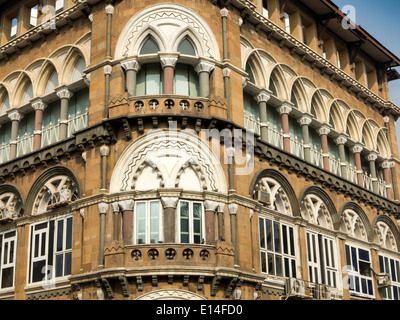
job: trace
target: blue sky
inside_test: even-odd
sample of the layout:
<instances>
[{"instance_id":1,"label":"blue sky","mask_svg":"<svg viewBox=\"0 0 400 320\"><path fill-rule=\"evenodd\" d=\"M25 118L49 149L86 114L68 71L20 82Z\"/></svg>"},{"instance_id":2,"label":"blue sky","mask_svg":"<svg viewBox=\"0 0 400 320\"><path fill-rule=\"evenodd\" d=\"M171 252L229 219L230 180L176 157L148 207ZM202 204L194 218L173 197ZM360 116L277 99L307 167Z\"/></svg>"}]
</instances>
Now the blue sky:
<instances>
[{"instance_id":1,"label":"blue sky","mask_svg":"<svg viewBox=\"0 0 400 320\"><path fill-rule=\"evenodd\" d=\"M332 0L340 9L347 5L351 5L355 7L356 19L356 24L362 27L371 35L395 55L400 58L400 38L399 34L400 28L400 0ZM400 106L400 80L389 82L390 100L397 105ZM397 123L397 133L398 141L400 141L400 119ZM400 68L396 69L400 72Z\"/></svg>"}]
</instances>

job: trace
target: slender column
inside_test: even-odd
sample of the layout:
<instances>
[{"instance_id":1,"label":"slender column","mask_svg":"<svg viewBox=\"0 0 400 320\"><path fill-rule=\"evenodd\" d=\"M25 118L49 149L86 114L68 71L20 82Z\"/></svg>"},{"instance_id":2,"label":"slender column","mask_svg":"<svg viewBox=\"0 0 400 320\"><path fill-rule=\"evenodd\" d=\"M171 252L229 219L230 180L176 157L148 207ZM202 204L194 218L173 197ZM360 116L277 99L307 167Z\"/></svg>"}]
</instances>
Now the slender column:
<instances>
[{"instance_id":1,"label":"slender column","mask_svg":"<svg viewBox=\"0 0 400 320\"><path fill-rule=\"evenodd\" d=\"M393 165L390 169L392 177L392 184L393 196L393 200L398 200L398 195L397 186L395 169L395 165ZM390 149L390 153L392 154L391 142L392 130L390 124L390 117L386 115L383 119L385 124L385 128L387 128L387 132L386 135L389 143Z\"/></svg>"},{"instance_id":2,"label":"slender column","mask_svg":"<svg viewBox=\"0 0 400 320\"><path fill-rule=\"evenodd\" d=\"M363 174L361 160L361 153L363 149L363 146L361 145L355 145L352 149L353 154L354 152L355 166L356 164L357 179L358 185L362 187L364 186L362 174Z\"/></svg>"},{"instance_id":3,"label":"slender column","mask_svg":"<svg viewBox=\"0 0 400 320\"><path fill-rule=\"evenodd\" d=\"M218 202L206 200L204 203L205 211L205 234L206 244L214 244L216 239L215 228L215 213L217 209L219 204Z\"/></svg>"},{"instance_id":4,"label":"slender column","mask_svg":"<svg viewBox=\"0 0 400 320\"><path fill-rule=\"evenodd\" d=\"M229 188L229 192L233 192L235 191L234 178L234 161L235 153L235 149L233 146L225 149L226 154L228 161L228 176Z\"/></svg>"},{"instance_id":5,"label":"slender column","mask_svg":"<svg viewBox=\"0 0 400 320\"><path fill-rule=\"evenodd\" d=\"M237 237L236 228L238 206L237 204L229 204L228 206L228 210L230 215L231 229L231 240L233 244L235 252L234 257L234 264L237 265L238 256L237 247Z\"/></svg>"},{"instance_id":6,"label":"slender column","mask_svg":"<svg viewBox=\"0 0 400 320\"><path fill-rule=\"evenodd\" d=\"M230 99L230 82L229 84L231 70L228 68L223 68L222 71L224 82L224 96L227 102L227 120L230 120L231 118Z\"/></svg>"},{"instance_id":7,"label":"slender column","mask_svg":"<svg viewBox=\"0 0 400 320\"><path fill-rule=\"evenodd\" d=\"M322 125L321 128L319 128L318 132L320 136L321 140L322 151L323 159L323 166L325 170L330 171L329 156L328 139L328 135L330 131L330 127L326 125Z\"/></svg>"},{"instance_id":8,"label":"slender column","mask_svg":"<svg viewBox=\"0 0 400 320\"><path fill-rule=\"evenodd\" d=\"M215 67L216 66L212 63L203 61L201 61L196 65L195 70L199 76L199 93L200 97L207 97L209 96L210 88L209 80L210 74Z\"/></svg>"},{"instance_id":9,"label":"slender column","mask_svg":"<svg viewBox=\"0 0 400 320\"><path fill-rule=\"evenodd\" d=\"M72 92L65 87L62 87L56 92L61 101L60 118L59 135L59 139L60 141L66 139L68 134L68 108L69 100L72 96Z\"/></svg>"},{"instance_id":10,"label":"slender column","mask_svg":"<svg viewBox=\"0 0 400 320\"><path fill-rule=\"evenodd\" d=\"M225 240L224 235L224 230L223 217L225 204L223 203L219 203L217 210L218 222L218 240L222 240L221 241Z\"/></svg>"},{"instance_id":11,"label":"slender column","mask_svg":"<svg viewBox=\"0 0 400 320\"><path fill-rule=\"evenodd\" d=\"M114 202L110 205L112 205L113 213L113 239L114 241L118 241L120 238L120 232L121 228L120 221L120 209L119 204L118 202Z\"/></svg>"},{"instance_id":12,"label":"slender column","mask_svg":"<svg viewBox=\"0 0 400 320\"><path fill-rule=\"evenodd\" d=\"M301 126L302 132L302 136L304 152L304 160L308 162L311 162L311 148L309 136L309 125L311 124L312 120L312 116L307 114L304 114L298 121Z\"/></svg>"},{"instance_id":13,"label":"slender column","mask_svg":"<svg viewBox=\"0 0 400 320\"><path fill-rule=\"evenodd\" d=\"M114 11L114 7L111 5L107 5L105 8L107 16L106 36L106 58L112 59L111 58L111 28L112 16Z\"/></svg>"},{"instance_id":14,"label":"slender column","mask_svg":"<svg viewBox=\"0 0 400 320\"><path fill-rule=\"evenodd\" d=\"M289 115L292 110L292 106L287 102L284 102L278 109L279 112L281 116L282 125L283 137L283 148L286 152L290 152L290 142L289 121Z\"/></svg>"},{"instance_id":15,"label":"slender column","mask_svg":"<svg viewBox=\"0 0 400 320\"><path fill-rule=\"evenodd\" d=\"M229 13L228 9L224 8L220 10L220 12L222 20L222 29L223 47L223 60L227 60L229 59L228 54L228 46L227 23L227 18Z\"/></svg>"},{"instance_id":16,"label":"slender column","mask_svg":"<svg viewBox=\"0 0 400 320\"><path fill-rule=\"evenodd\" d=\"M176 63L178 59L177 55L162 55L164 56L160 56L160 61L163 69L164 81L164 94L174 94L173 82L174 80L174 71Z\"/></svg>"},{"instance_id":17,"label":"slender column","mask_svg":"<svg viewBox=\"0 0 400 320\"><path fill-rule=\"evenodd\" d=\"M47 105L40 99L37 99L30 103L32 107L35 111L35 120L34 135L33 150L37 150L41 148L42 125L43 119L43 112Z\"/></svg>"},{"instance_id":18,"label":"slender column","mask_svg":"<svg viewBox=\"0 0 400 320\"><path fill-rule=\"evenodd\" d=\"M127 91L129 95L134 96L136 95L136 83L137 73L140 69L140 65L138 61L136 59L132 59L132 60L125 61L121 63L122 68L124 68L126 73L126 85Z\"/></svg>"},{"instance_id":19,"label":"slender column","mask_svg":"<svg viewBox=\"0 0 400 320\"><path fill-rule=\"evenodd\" d=\"M100 191L103 192L107 190L107 158L109 155L109 147L105 145L104 144L101 148L100 146L101 164L101 186Z\"/></svg>"},{"instance_id":20,"label":"slender column","mask_svg":"<svg viewBox=\"0 0 400 320\"><path fill-rule=\"evenodd\" d=\"M99 266L97 267L104 267L104 254L105 234L105 223L106 213L108 209L109 205L103 202L98 204L98 208L100 216L100 238L99 257Z\"/></svg>"},{"instance_id":21,"label":"slender column","mask_svg":"<svg viewBox=\"0 0 400 320\"><path fill-rule=\"evenodd\" d=\"M164 242L167 243L175 243L176 241L176 209L179 199L178 197L161 197L161 202L163 206L164 211L163 214L163 224Z\"/></svg>"},{"instance_id":22,"label":"slender column","mask_svg":"<svg viewBox=\"0 0 400 320\"><path fill-rule=\"evenodd\" d=\"M268 142L268 129L267 108L267 103L271 97L271 95L266 92L263 91L256 96L256 101L258 102L260 114L261 128L261 139L266 142Z\"/></svg>"},{"instance_id":23,"label":"slender column","mask_svg":"<svg viewBox=\"0 0 400 320\"><path fill-rule=\"evenodd\" d=\"M133 230L134 226L133 221L133 215L134 201L132 200L123 200L125 201L120 201L118 202L120 209L122 212L123 225L122 226L122 233L124 245L128 245L133 244Z\"/></svg>"},{"instance_id":24,"label":"slender column","mask_svg":"<svg viewBox=\"0 0 400 320\"><path fill-rule=\"evenodd\" d=\"M347 137L340 135L335 141L335 142L338 146L340 160L341 170L341 177L345 179L348 179L347 168L346 158L345 151L345 145L347 141Z\"/></svg>"},{"instance_id":25,"label":"slender column","mask_svg":"<svg viewBox=\"0 0 400 320\"><path fill-rule=\"evenodd\" d=\"M112 66L110 65L106 65L103 69L105 76L105 89L104 108L104 119L107 119L109 116L109 107L108 109L110 90L110 81L112 69Z\"/></svg>"},{"instance_id":26,"label":"slender column","mask_svg":"<svg viewBox=\"0 0 400 320\"><path fill-rule=\"evenodd\" d=\"M377 194L378 194L378 184L376 170L376 161L378 157L377 153L373 152L372 152L367 156L367 160L369 161L369 170L371 174L373 187L373 192Z\"/></svg>"},{"instance_id":27,"label":"slender column","mask_svg":"<svg viewBox=\"0 0 400 320\"><path fill-rule=\"evenodd\" d=\"M19 125L21 118L22 120L22 115L16 110L14 110L10 112L9 111L8 116L12 123L11 130L10 147L10 151L9 158L10 160L15 158L17 154L17 144Z\"/></svg>"},{"instance_id":28,"label":"slender column","mask_svg":"<svg viewBox=\"0 0 400 320\"><path fill-rule=\"evenodd\" d=\"M390 174L390 168L394 165L388 160L387 160L382 163L384 181L385 181L387 197L388 200L393 200L392 188Z\"/></svg>"}]
</instances>

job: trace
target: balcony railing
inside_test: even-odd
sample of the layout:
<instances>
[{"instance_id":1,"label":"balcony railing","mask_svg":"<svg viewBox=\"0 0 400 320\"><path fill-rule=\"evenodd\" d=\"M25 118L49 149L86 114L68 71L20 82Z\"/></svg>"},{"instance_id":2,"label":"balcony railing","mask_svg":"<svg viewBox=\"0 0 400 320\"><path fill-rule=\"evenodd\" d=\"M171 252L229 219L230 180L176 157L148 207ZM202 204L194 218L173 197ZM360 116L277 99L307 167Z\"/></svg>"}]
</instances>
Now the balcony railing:
<instances>
[{"instance_id":1,"label":"balcony railing","mask_svg":"<svg viewBox=\"0 0 400 320\"><path fill-rule=\"evenodd\" d=\"M29 135L27 134L29 133L25 133L22 137L18 137L17 140L17 157L21 156L32 151L33 151L33 144L34 136L33 134Z\"/></svg>"},{"instance_id":2,"label":"balcony railing","mask_svg":"<svg viewBox=\"0 0 400 320\"><path fill-rule=\"evenodd\" d=\"M3 163L9 160L10 147L9 143L2 143L0 147L0 163Z\"/></svg>"},{"instance_id":3,"label":"balcony railing","mask_svg":"<svg viewBox=\"0 0 400 320\"><path fill-rule=\"evenodd\" d=\"M342 164L340 158L336 159L333 155L330 155L329 162L330 172L346 180L355 184L358 184L358 176L356 168L347 162L343 173L342 171ZM276 127L270 128L268 122L268 142L273 145L283 150L283 132L276 129ZM304 160L304 154L305 146L303 140L299 141L296 137L290 136L290 148L292 154ZM261 125L260 118L256 119L251 115L249 116L245 115L245 128L252 131L256 134L261 134ZM316 147L311 147L310 151L311 163L316 166L323 168L323 152ZM365 172L362 173L363 183L363 187L368 190L374 192L374 185L372 176ZM378 178L377 181L377 192L381 197L386 197L386 187L384 181Z\"/></svg>"},{"instance_id":4,"label":"balcony railing","mask_svg":"<svg viewBox=\"0 0 400 320\"><path fill-rule=\"evenodd\" d=\"M75 117L71 117L71 115L69 115L68 120L68 128L67 132L68 136L70 136L75 132L86 127L88 124L88 109L86 108L85 112L81 114L78 110Z\"/></svg>"}]
</instances>

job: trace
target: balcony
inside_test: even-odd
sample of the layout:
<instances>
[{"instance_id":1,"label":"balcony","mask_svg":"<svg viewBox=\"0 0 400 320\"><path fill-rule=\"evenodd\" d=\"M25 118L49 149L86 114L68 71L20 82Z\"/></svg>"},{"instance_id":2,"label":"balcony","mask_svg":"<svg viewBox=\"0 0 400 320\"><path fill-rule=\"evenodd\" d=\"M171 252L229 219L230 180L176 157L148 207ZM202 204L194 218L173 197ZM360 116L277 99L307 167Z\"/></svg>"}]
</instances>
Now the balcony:
<instances>
[{"instance_id":1,"label":"balcony","mask_svg":"<svg viewBox=\"0 0 400 320\"><path fill-rule=\"evenodd\" d=\"M342 163L340 158L336 159L334 156L330 156L329 163L330 172L335 175L354 184L358 184L357 172L356 167L348 163L346 166L346 170L342 171L341 166ZM276 127L272 128L268 125L268 143L278 148L283 149L283 140L284 136L282 131L278 131ZM305 146L302 140L300 141L295 137L290 136L290 149L292 154L297 157L304 160L304 152ZM252 115L248 116L245 115L244 120L245 128L252 131L256 134L260 135L261 129L261 122L259 118L255 119ZM312 164L323 169L323 151L311 146L310 152ZM362 174L363 184L363 188L369 191L374 192L373 188L374 180L371 175L364 171ZM378 187L378 194L386 199L387 195L385 182L382 179L378 178L376 183Z\"/></svg>"}]
</instances>

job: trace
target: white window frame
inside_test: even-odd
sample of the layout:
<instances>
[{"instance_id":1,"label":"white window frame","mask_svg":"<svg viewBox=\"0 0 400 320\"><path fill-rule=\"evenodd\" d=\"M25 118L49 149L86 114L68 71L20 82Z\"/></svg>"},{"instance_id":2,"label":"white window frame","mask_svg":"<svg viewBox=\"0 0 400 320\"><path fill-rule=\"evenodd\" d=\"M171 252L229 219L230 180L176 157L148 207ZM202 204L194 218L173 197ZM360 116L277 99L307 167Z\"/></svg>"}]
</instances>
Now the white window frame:
<instances>
[{"instance_id":1,"label":"white window frame","mask_svg":"<svg viewBox=\"0 0 400 320\"><path fill-rule=\"evenodd\" d=\"M390 274L391 286L384 288L380 288L383 300L400 300L400 259L388 254L380 253L379 255L380 273ZM383 260L383 271L380 258L388 260L388 265L385 264L385 260ZM393 274L393 267L390 260L394 261L395 274ZM395 289L397 292L397 299L395 299Z\"/></svg>"},{"instance_id":2,"label":"white window frame","mask_svg":"<svg viewBox=\"0 0 400 320\"><path fill-rule=\"evenodd\" d=\"M16 263L15 265L17 250L17 229L13 229L0 233L1 240L0 255L1 262L0 267L0 291L11 290L15 288L15 281ZM4 269L8 269L9 268L13 268L12 277L12 286L3 288L3 284L2 282ZM9 237L10 238L5 239L5 236L11 233L15 233L14 235ZM5 256L5 245L7 242L7 252ZM11 247L13 248L12 253L12 258L10 255L11 251Z\"/></svg>"},{"instance_id":3,"label":"white window frame","mask_svg":"<svg viewBox=\"0 0 400 320\"><path fill-rule=\"evenodd\" d=\"M294 225L283 221L278 221L270 217L260 214L258 221L259 244L260 252L260 262L261 272L266 275L287 278L297 278L299 275L297 270L298 266L298 249L296 240L297 238L297 230ZM271 239L272 243L272 249L268 249L266 223L266 219L271 222L272 235ZM275 250L275 235L274 224L279 224L280 253ZM276 262L276 256L281 256L281 263L282 275L277 275ZM261 245L260 220L263 220L264 230L264 238L265 244L264 249ZM284 252L283 233L283 225L287 228L286 236L287 246L287 253ZM268 266L268 255L273 255L273 265L274 269L272 273ZM290 233L289 228L291 228L293 233L293 243L290 242ZM288 259L289 270L286 270L285 263L285 259ZM263 254L265 254L265 267L263 270ZM294 255L291 253L294 252Z\"/></svg>"},{"instance_id":4,"label":"white window frame","mask_svg":"<svg viewBox=\"0 0 400 320\"><path fill-rule=\"evenodd\" d=\"M345 249L348 277L349 284L348 285L350 295L360 296L362 297L373 298L375 297L374 286L374 280L372 271L370 271L370 276L360 275L360 261L362 262L366 261L359 258L359 250L366 250L369 254L369 260L370 268L372 268L372 261L371 250L367 247L361 246L357 244L351 243L345 243ZM371 281L372 294L362 292L362 280L365 280L367 283L367 291L368 289L368 281ZM351 249L352 248L356 249L357 263L357 270L354 270L353 265L353 259ZM360 291L356 291L351 289L352 283L356 289L357 281L359 286ZM349 247L350 253L349 255L351 260L350 266L347 257L347 247ZM356 279L358 276L358 280Z\"/></svg>"},{"instance_id":5,"label":"white window frame","mask_svg":"<svg viewBox=\"0 0 400 320\"><path fill-rule=\"evenodd\" d=\"M72 266L72 252L73 220L73 214L71 213L56 218L38 222L30 225L29 234L28 268L27 269L27 285L51 285L58 281L67 279L71 274L65 274L64 266L63 268L63 276L56 276L56 256L61 254L65 257L66 254L71 253L71 268ZM33 276L33 263L45 260L45 264L42 270L43 277L41 281L32 282ZM58 227L58 223L60 220L64 220L63 227L63 249L57 252L57 240L59 232ZM50 226L52 221L54 224L54 229L52 243L53 248L52 259L53 261L52 265L48 265L49 255L49 248ZM65 248L66 240L67 220L72 217L71 240L71 248L67 249ZM36 226L41 224L47 224L47 226L39 230L34 230ZM40 254L43 239L45 241L44 250L44 254ZM37 240L38 242L38 255L35 257L35 249ZM37 239L36 235L39 235Z\"/></svg>"},{"instance_id":6,"label":"white window frame","mask_svg":"<svg viewBox=\"0 0 400 320\"><path fill-rule=\"evenodd\" d=\"M158 234L158 242L163 241L164 239L163 230L162 207L160 200L153 199L151 200L141 200L135 201L134 218L133 216L134 222L134 244L141 244L138 241L138 225L137 221L138 215L137 217L138 212L137 208L139 204L144 203L145 205L145 240L143 244L150 244L151 234L151 203L157 202L159 207L158 218L159 229Z\"/></svg>"},{"instance_id":7,"label":"white window frame","mask_svg":"<svg viewBox=\"0 0 400 320\"><path fill-rule=\"evenodd\" d=\"M338 271L337 244L334 238L311 230L306 230L307 255L309 280L313 284L323 284L334 288L338 288ZM322 249L318 237L318 236L322 236ZM323 261L321 261L321 252L323 257Z\"/></svg>"},{"instance_id":8,"label":"white window frame","mask_svg":"<svg viewBox=\"0 0 400 320\"><path fill-rule=\"evenodd\" d=\"M201 205L200 232L200 245L204 239L206 242L205 235L206 237L205 230L205 218L204 205L202 201L196 201L183 199L178 202L176 218L177 218L176 223L177 227L176 238L176 243L186 243L181 241L181 212L180 214L181 203L185 202L189 203L188 232L189 236L189 240L187 243L194 244L194 232L193 228L194 224L193 223L194 219L193 214L193 204L199 204Z\"/></svg>"}]
</instances>

